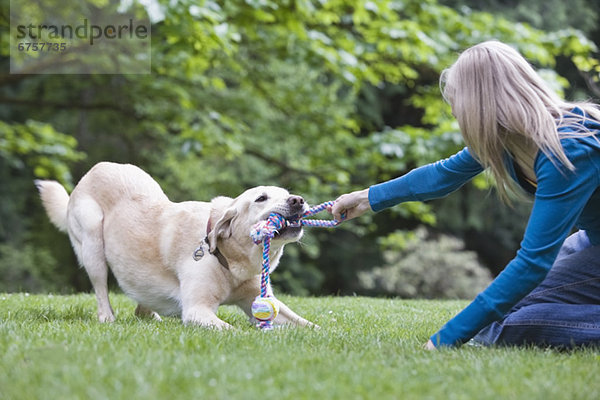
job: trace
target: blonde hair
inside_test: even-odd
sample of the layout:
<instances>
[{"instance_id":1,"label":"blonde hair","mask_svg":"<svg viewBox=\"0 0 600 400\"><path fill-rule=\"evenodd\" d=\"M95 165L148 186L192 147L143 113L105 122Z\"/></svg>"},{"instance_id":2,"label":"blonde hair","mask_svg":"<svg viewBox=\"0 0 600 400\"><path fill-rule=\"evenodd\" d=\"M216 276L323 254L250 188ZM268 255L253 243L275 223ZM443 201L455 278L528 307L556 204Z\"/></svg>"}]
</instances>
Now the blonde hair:
<instances>
[{"instance_id":1,"label":"blonde hair","mask_svg":"<svg viewBox=\"0 0 600 400\"><path fill-rule=\"evenodd\" d=\"M600 110L593 104L584 102L572 103L561 100L542 79L525 59L512 47L497 41L486 41L464 51L450 68L442 72L440 81L443 97L451 105L453 113L457 119L465 142L482 166L489 169L496 182L501 199L508 201L507 192L519 193L518 187L510 177L506 165L507 152L517 161L531 165L538 150L546 154L556 165L561 164L569 170L575 169L566 156L560 142L561 138L568 135L589 136L595 134L582 126L587 116L600 121ZM561 126L577 126L576 132L557 132ZM577 106L584 112L584 116L571 112Z\"/></svg>"}]
</instances>

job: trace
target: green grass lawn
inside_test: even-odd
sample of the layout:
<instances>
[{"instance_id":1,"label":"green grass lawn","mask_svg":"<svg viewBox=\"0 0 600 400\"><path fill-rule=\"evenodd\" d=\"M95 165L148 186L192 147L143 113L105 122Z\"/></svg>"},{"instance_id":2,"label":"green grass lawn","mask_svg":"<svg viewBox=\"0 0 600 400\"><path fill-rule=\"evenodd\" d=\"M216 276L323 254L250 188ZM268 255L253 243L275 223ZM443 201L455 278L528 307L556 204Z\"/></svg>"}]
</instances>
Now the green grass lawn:
<instances>
[{"instance_id":1,"label":"green grass lawn","mask_svg":"<svg viewBox=\"0 0 600 400\"><path fill-rule=\"evenodd\" d=\"M114 324L99 324L96 320L95 298L91 295L57 296L53 295L0 294L0 399L375 399L600 399L600 352L589 350L566 352L536 349L494 349L465 346L459 349L427 352L420 347L432 333L467 303L459 301L413 301L346 297L304 298L281 296L283 300L300 314L319 324L322 329L288 328L262 332L251 326L243 314L233 307L220 307L219 316L235 326L235 330L220 332L184 325L176 318L166 318L162 323L133 316L135 304L124 296L112 294L111 299L117 318Z\"/></svg>"}]
</instances>

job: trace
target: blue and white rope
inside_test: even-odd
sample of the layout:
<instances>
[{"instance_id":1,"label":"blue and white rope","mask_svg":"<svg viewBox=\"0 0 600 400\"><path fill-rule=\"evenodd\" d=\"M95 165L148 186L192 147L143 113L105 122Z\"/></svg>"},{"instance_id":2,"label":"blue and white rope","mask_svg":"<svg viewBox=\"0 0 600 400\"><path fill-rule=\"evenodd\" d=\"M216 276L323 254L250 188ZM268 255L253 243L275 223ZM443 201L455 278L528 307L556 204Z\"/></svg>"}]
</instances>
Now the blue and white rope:
<instances>
[{"instance_id":1,"label":"blue and white rope","mask_svg":"<svg viewBox=\"0 0 600 400\"><path fill-rule=\"evenodd\" d=\"M263 249L260 296L258 296L252 306L253 316L260 321L258 325L261 329L272 329L273 320L276 316L278 311L274 309L270 312L264 312L264 308L276 304L276 300L273 295L269 286L270 266L270 243L272 238L282 229L288 226L293 227L305 226L314 227L335 227L343 221L333 220L305 219L326 209L334 205L334 201L329 201L311 208L302 214L298 220L286 220L281 214L275 213L271 213L266 221L262 221L256 224L251 230L250 235L255 244L263 243Z\"/></svg>"}]
</instances>

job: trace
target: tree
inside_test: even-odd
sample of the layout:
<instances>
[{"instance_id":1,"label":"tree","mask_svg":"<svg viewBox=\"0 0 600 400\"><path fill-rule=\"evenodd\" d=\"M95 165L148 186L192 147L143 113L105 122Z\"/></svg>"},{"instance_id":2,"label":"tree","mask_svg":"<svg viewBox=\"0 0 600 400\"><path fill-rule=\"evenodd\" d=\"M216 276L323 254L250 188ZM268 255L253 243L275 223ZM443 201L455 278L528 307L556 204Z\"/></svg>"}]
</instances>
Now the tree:
<instances>
[{"instance_id":1,"label":"tree","mask_svg":"<svg viewBox=\"0 0 600 400\"><path fill-rule=\"evenodd\" d=\"M461 13L430 0L386 1L215 1L163 1L152 25L152 75L93 75L84 77L70 75L7 75L0 77L0 102L3 106L2 118L10 128L30 121L40 121L77 140L77 150L87 155L85 160L69 160L75 182L93 163L105 159L138 164L156 177L172 200L207 199L217 195L236 195L249 186L273 183L303 195L311 204L331 199L342 193L399 175L413 167L448 155L463 146L458 128L439 93L437 80L441 70L451 64L460 50L483 40L496 38L517 46L530 60L547 69L549 78L561 85L567 83L551 71L558 56L565 56L589 70L598 64L590 55L595 46L574 29L550 34L482 12ZM438 216L430 204L407 203L389 213L346 224L335 232L309 231L302 248L292 247L273 281L290 291L319 293L346 292L356 289L356 272L382 263L376 239L397 229L414 227L418 223L434 224ZM21 241L46 248L57 239L23 235ZM4 176L14 176L14 166L2 163ZM26 160L22 167L31 176L36 166ZM36 211L30 224L41 224L44 216ZM59 265L73 262L53 253ZM36 204L32 186L26 203ZM7 49L3 45L2 63L7 64ZM15 178L21 184L27 180L23 177ZM6 17L2 29L7 30Z\"/></svg>"}]
</instances>

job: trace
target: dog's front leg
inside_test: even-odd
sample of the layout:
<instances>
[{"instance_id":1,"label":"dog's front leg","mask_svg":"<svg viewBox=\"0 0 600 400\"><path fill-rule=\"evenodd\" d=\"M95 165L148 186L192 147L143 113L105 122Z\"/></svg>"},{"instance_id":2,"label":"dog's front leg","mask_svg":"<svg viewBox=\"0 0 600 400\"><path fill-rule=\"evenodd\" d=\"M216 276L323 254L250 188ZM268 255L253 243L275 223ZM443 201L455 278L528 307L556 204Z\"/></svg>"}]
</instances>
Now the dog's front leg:
<instances>
[{"instance_id":1,"label":"dog's front leg","mask_svg":"<svg viewBox=\"0 0 600 400\"><path fill-rule=\"evenodd\" d=\"M196 305L192 307L184 308L182 314L182 319L185 324L193 324L202 326L207 328L222 329L229 329L233 326L218 318L216 314L216 309L218 306L214 308Z\"/></svg>"},{"instance_id":2,"label":"dog's front leg","mask_svg":"<svg viewBox=\"0 0 600 400\"><path fill-rule=\"evenodd\" d=\"M256 321L252 314L252 304L254 300L260 293L260 276L256 276L255 278L246 281L235 290L234 297L238 300L234 302L237 305L247 314L251 321ZM287 324L292 324L301 326L318 327L318 326L307 320L299 316L286 305L278 299L277 300L279 307L279 313L273 323L280 325ZM270 287L268 292L271 292Z\"/></svg>"},{"instance_id":3,"label":"dog's front leg","mask_svg":"<svg viewBox=\"0 0 600 400\"><path fill-rule=\"evenodd\" d=\"M321 328L319 326L303 318L290 309L289 307L279 300L277 299L279 306L279 313L273 322L276 324L292 324L317 328Z\"/></svg>"},{"instance_id":4,"label":"dog's front leg","mask_svg":"<svg viewBox=\"0 0 600 400\"><path fill-rule=\"evenodd\" d=\"M182 306L182 319L185 324L194 324L210 328L221 329L229 329L233 326L218 318L216 314L218 307L222 304L228 293L227 287L229 286L218 264L214 265L208 261L201 263L196 262L181 269L181 273L179 274Z\"/></svg>"}]
</instances>

